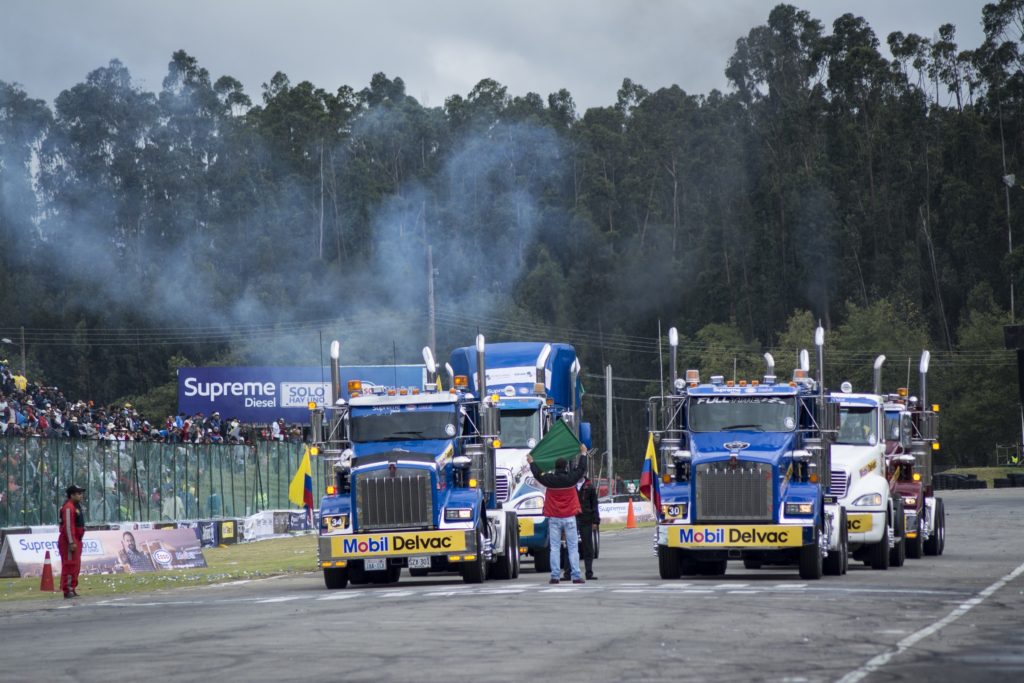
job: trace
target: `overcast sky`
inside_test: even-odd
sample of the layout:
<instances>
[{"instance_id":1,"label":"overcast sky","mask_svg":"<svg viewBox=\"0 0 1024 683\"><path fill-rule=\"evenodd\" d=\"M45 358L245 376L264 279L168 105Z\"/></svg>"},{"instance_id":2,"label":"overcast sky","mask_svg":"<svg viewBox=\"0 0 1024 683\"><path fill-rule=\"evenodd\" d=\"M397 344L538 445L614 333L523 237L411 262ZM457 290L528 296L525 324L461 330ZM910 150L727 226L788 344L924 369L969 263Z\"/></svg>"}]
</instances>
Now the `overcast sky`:
<instances>
[{"instance_id":1,"label":"overcast sky","mask_svg":"<svg viewBox=\"0 0 1024 683\"><path fill-rule=\"evenodd\" d=\"M516 96L535 91L544 96L561 88L569 89L581 114L587 107L611 105L625 76L652 90L676 83L691 94L727 88L724 69L737 39L765 21L774 2L747 0L302 0L4 0L0 5L0 80L20 83L31 96L52 102L61 91L83 81L87 73L117 58L124 63L143 90L159 91L172 52L183 48L216 78L226 74L239 79L254 102L260 102L261 88L277 70L285 72L294 84L304 80L331 91L344 84L361 90L376 71L405 80L407 92L428 106L440 106L448 95L465 94L482 78L494 78ZM803 0L794 3L828 26L845 11L863 15L874 29L885 52L885 37L893 30L932 36L943 22L956 24L960 49L975 48L981 41L981 0Z\"/></svg>"}]
</instances>

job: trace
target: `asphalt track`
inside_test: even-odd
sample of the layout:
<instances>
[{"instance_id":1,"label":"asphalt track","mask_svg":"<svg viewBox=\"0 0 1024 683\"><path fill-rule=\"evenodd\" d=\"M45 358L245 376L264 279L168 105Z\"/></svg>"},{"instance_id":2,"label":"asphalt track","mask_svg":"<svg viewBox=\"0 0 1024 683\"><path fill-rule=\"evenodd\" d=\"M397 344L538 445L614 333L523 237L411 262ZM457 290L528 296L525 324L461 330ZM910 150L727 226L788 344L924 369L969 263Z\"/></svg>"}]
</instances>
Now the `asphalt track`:
<instances>
[{"instance_id":1,"label":"asphalt track","mask_svg":"<svg viewBox=\"0 0 1024 683\"><path fill-rule=\"evenodd\" d=\"M652 553L649 528L604 534L596 580L583 586L553 585L526 565L520 579L466 586L453 574L414 579L404 574L399 584L326 591L319 573L106 599L84 597L71 606L60 603L9 603L0 605L0 681L321 681L689 681L982 681L1024 681L1024 488L943 492L949 525L945 555L909 561L904 568L876 571L853 563L848 576L803 582L792 568L746 570L732 562L725 576L661 581Z\"/></svg>"}]
</instances>

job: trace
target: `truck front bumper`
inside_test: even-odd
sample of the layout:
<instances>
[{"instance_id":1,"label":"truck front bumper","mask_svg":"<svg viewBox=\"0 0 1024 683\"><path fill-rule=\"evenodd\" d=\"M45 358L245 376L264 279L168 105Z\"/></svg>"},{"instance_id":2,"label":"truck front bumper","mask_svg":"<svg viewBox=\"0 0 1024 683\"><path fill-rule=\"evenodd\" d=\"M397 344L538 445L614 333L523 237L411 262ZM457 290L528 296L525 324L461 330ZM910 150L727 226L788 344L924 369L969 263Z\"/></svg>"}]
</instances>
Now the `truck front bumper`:
<instances>
[{"instance_id":1,"label":"truck front bumper","mask_svg":"<svg viewBox=\"0 0 1024 683\"><path fill-rule=\"evenodd\" d=\"M886 510L864 512L858 511L854 508L847 508L847 520L848 538L850 546L876 543L882 540L886 526Z\"/></svg>"},{"instance_id":2,"label":"truck front bumper","mask_svg":"<svg viewBox=\"0 0 1024 683\"><path fill-rule=\"evenodd\" d=\"M690 550L764 550L797 548L815 543L815 527L810 523L806 525L781 525L773 524L751 525L687 525L659 524L658 529L658 541L659 545Z\"/></svg>"},{"instance_id":3,"label":"truck front bumper","mask_svg":"<svg viewBox=\"0 0 1024 683\"><path fill-rule=\"evenodd\" d=\"M404 531L384 531L372 533L327 535L320 536L318 541L319 567L344 567L355 560L403 558L418 556L443 556L450 562L470 561L476 559L479 551L475 530L454 530Z\"/></svg>"},{"instance_id":4,"label":"truck front bumper","mask_svg":"<svg viewBox=\"0 0 1024 683\"><path fill-rule=\"evenodd\" d=\"M549 547L548 534L548 518L541 516L522 516L518 516L519 540L520 550L524 549L531 550L542 550L547 551Z\"/></svg>"}]
</instances>

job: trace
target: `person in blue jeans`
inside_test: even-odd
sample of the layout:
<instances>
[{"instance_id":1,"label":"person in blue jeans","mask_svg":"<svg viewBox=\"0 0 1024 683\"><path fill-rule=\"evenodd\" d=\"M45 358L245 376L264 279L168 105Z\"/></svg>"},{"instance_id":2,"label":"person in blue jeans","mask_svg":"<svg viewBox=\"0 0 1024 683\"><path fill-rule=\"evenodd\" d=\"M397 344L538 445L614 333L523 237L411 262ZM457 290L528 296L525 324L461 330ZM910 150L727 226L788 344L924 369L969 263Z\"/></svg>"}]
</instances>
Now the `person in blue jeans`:
<instances>
[{"instance_id":1,"label":"person in blue jeans","mask_svg":"<svg viewBox=\"0 0 1024 683\"><path fill-rule=\"evenodd\" d=\"M531 456L526 456L534 478L547 489L542 513L548 518L548 526L551 572L550 584L558 584L561 572L560 561L561 539L564 532L572 581L573 584L584 584L579 565L578 540L576 516L581 511L576 485L585 475L587 468L587 448L581 444L581 454L575 467L570 469L568 459L558 458L555 463L555 471L542 473Z\"/></svg>"}]
</instances>

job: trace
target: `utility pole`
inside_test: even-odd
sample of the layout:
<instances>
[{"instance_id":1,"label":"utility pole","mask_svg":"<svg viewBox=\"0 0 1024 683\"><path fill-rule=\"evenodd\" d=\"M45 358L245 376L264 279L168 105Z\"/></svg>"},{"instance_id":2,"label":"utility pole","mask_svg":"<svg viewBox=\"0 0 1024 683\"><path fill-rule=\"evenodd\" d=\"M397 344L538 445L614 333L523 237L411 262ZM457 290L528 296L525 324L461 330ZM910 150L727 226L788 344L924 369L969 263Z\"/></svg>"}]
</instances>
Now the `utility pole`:
<instances>
[{"instance_id":1,"label":"utility pole","mask_svg":"<svg viewBox=\"0 0 1024 683\"><path fill-rule=\"evenodd\" d=\"M610 364L605 367L606 385L606 433L607 449L608 471L608 490L613 493L617 493L614 489L613 448L613 417L612 394L612 367Z\"/></svg>"},{"instance_id":2,"label":"utility pole","mask_svg":"<svg viewBox=\"0 0 1024 683\"><path fill-rule=\"evenodd\" d=\"M434 270L432 258L432 246L428 245L427 250L428 286L428 310L429 332L429 338L428 342L432 353L436 355L436 331L434 279Z\"/></svg>"}]
</instances>

